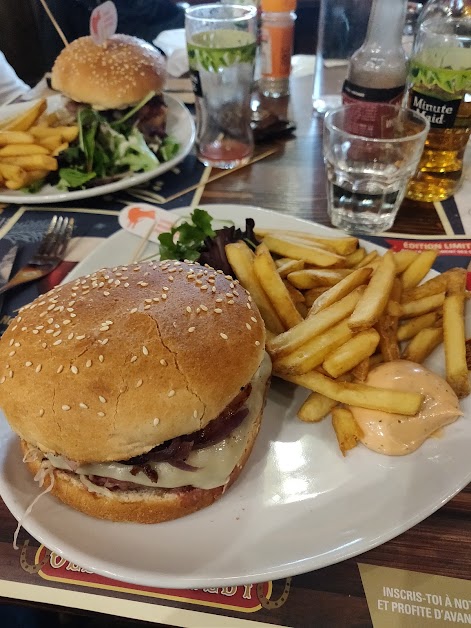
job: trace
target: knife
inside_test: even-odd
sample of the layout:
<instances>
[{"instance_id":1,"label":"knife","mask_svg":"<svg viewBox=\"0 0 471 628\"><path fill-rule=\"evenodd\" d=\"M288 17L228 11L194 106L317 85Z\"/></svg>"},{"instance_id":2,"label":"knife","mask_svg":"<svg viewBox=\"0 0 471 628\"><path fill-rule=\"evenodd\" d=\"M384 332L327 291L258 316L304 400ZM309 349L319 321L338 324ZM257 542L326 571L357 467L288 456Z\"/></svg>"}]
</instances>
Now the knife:
<instances>
[{"instance_id":1,"label":"knife","mask_svg":"<svg viewBox=\"0 0 471 628\"><path fill-rule=\"evenodd\" d=\"M10 279L11 273L18 250L18 245L10 244L7 249L0 262L0 288L4 286L8 281ZM0 293L0 320L5 295Z\"/></svg>"}]
</instances>

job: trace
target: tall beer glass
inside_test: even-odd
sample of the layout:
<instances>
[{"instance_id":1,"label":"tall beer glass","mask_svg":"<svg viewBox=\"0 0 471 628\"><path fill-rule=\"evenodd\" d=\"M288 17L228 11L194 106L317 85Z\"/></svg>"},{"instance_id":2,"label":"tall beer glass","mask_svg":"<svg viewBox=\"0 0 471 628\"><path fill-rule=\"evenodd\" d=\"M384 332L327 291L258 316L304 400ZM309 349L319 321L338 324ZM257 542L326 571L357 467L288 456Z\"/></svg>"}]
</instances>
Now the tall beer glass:
<instances>
[{"instance_id":1,"label":"tall beer glass","mask_svg":"<svg viewBox=\"0 0 471 628\"><path fill-rule=\"evenodd\" d=\"M429 119L431 126L417 172L409 184L406 196L412 199L430 202L443 200L452 196L458 187L461 178L463 166L463 157L471 129L471 18L436 18L421 25L414 47L409 69L408 84L408 107L423 114Z\"/></svg>"}]
</instances>

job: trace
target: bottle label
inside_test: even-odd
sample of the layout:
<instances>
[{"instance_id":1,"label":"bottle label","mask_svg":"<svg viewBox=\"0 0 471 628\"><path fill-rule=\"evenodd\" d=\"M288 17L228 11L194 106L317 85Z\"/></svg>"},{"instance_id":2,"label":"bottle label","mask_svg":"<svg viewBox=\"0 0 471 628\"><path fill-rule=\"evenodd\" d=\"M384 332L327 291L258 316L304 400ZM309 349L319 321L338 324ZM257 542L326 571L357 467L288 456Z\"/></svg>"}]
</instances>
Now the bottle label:
<instances>
[{"instance_id":1,"label":"bottle label","mask_svg":"<svg viewBox=\"0 0 471 628\"><path fill-rule=\"evenodd\" d=\"M278 79L288 78L290 74L294 27L293 25L283 26L263 25L261 31L261 73L263 77Z\"/></svg>"},{"instance_id":2,"label":"bottle label","mask_svg":"<svg viewBox=\"0 0 471 628\"><path fill-rule=\"evenodd\" d=\"M388 103L371 103L365 102L350 111L345 126L345 131L352 134L370 138L374 138L387 139L393 137L394 125L394 114L392 114ZM358 100L353 103L358 105Z\"/></svg>"},{"instance_id":3,"label":"bottle label","mask_svg":"<svg viewBox=\"0 0 471 628\"><path fill-rule=\"evenodd\" d=\"M422 114L430 121L431 128L453 128L462 98L445 101L427 94L423 94L411 88L409 95L409 107L413 110Z\"/></svg>"},{"instance_id":4,"label":"bottle label","mask_svg":"<svg viewBox=\"0 0 471 628\"><path fill-rule=\"evenodd\" d=\"M383 89L385 88L368 88L357 85L347 80L345 80L342 91L344 104L356 104L360 101L393 104L398 104L401 102L405 89L405 85L401 85L393 88Z\"/></svg>"}]
</instances>

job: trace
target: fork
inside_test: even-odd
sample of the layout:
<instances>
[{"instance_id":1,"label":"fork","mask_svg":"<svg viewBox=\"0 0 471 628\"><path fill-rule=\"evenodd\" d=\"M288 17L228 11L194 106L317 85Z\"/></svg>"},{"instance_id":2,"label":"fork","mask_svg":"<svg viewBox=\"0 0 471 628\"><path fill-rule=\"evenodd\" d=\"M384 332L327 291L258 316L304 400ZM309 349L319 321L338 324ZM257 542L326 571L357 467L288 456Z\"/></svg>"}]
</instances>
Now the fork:
<instances>
[{"instance_id":1,"label":"fork","mask_svg":"<svg viewBox=\"0 0 471 628\"><path fill-rule=\"evenodd\" d=\"M57 267L64 257L67 246L71 238L75 219L54 215L36 253L32 257L30 261L15 274L13 278L4 285L0 290L0 294L16 286L36 280L45 276Z\"/></svg>"}]
</instances>

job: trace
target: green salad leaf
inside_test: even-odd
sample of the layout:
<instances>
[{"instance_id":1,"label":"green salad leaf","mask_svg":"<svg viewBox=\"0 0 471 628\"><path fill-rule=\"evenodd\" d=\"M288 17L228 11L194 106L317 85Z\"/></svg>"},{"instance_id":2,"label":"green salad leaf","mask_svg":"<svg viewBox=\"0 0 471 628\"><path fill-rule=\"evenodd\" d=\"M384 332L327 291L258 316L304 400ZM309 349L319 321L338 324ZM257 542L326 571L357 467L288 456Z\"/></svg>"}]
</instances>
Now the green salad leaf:
<instances>
[{"instance_id":1,"label":"green salad leaf","mask_svg":"<svg viewBox=\"0 0 471 628\"><path fill-rule=\"evenodd\" d=\"M163 161L166 162L176 156L180 148L180 144L176 140L170 136L166 136L163 140L159 150L159 154L161 155Z\"/></svg>"},{"instance_id":2,"label":"green salad leaf","mask_svg":"<svg viewBox=\"0 0 471 628\"><path fill-rule=\"evenodd\" d=\"M96 178L96 183L111 181L122 177L131 172L145 172L153 170L162 162L168 161L178 153L180 146L174 138L167 137L162 140L158 137L147 143L145 138L132 120L135 113L145 105L155 94L151 91L139 103L116 120L110 119L110 114L97 111L85 105L78 111L77 120L79 131L78 142L60 154L59 189L72 189L81 188Z\"/></svg>"},{"instance_id":3,"label":"green salad leaf","mask_svg":"<svg viewBox=\"0 0 471 628\"><path fill-rule=\"evenodd\" d=\"M89 181L96 177L96 172L89 172L85 173L77 168L60 168L59 171L59 176L60 178L57 187L62 190L72 188L79 188Z\"/></svg>"}]
</instances>

